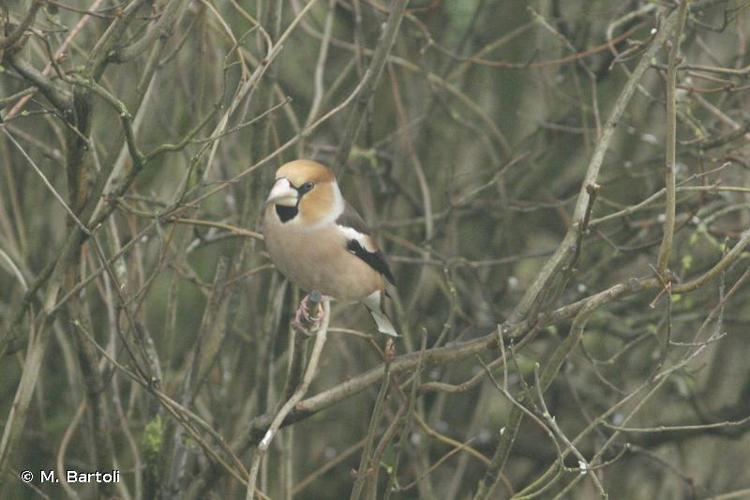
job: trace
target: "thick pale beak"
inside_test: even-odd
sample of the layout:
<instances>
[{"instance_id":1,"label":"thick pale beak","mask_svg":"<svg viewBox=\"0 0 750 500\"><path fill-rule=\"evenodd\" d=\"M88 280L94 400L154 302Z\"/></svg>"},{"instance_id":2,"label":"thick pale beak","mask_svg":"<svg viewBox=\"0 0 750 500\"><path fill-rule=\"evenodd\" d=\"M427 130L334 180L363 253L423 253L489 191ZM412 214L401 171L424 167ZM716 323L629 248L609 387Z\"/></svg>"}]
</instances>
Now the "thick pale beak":
<instances>
[{"instance_id":1,"label":"thick pale beak","mask_svg":"<svg viewBox=\"0 0 750 500\"><path fill-rule=\"evenodd\" d=\"M272 203L283 206L292 207L296 206L298 201L299 195L296 189L293 188L288 180L284 178L281 178L276 181L267 199L266 203Z\"/></svg>"}]
</instances>

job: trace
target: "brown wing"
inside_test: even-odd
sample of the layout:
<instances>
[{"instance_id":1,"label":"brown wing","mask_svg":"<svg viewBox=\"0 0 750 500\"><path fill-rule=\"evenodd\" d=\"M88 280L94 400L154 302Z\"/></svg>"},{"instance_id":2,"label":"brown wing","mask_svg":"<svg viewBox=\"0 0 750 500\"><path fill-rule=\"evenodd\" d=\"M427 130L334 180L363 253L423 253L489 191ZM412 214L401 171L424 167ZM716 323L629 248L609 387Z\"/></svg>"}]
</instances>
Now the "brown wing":
<instances>
[{"instance_id":1,"label":"brown wing","mask_svg":"<svg viewBox=\"0 0 750 500\"><path fill-rule=\"evenodd\" d=\"M351 228L364 235L371 236L371 232L366 223L356 210L348 202L344 201L345 207L343 212L336 221L337 224L346 227Z\"/></svg>"},{"instance_id":2,"label":"brown wing","mask_svg":"<svg viewBox=\"0 0 750 500\"><path fill-rule=\"evenodd\" d=\"M371 233L365 222L353 207L345 202L345 208L343 212L336 221L336 224L341 227L346 237L346 249L369 265L369 266L382 275L391 283L395 286L395 279L389 267L384 254L379 249L372 238Z\"/></svg>"}]
</instances>

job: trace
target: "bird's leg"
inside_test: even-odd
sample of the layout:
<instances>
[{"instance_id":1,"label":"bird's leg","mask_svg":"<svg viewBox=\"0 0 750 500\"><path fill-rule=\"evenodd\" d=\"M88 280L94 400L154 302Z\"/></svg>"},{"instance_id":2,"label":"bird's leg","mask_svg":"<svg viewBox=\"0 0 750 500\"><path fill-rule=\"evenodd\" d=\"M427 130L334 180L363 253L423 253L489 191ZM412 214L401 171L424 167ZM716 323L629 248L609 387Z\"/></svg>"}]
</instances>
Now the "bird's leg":
<instances>
[{"instance_id":1,"label":"bird's leg","mask_svg":"<svg viewBox=\"0 0 750 500\"><path fill-rule=\"evenodd\" d=\"M313 290L303 298L296 312L292 325L296 330L309 335L317 331L320 327L323 317L323 312L322 305L323 301L330 300L330 297L323 295L318 290Z\"/></svg>"}]
</instances>

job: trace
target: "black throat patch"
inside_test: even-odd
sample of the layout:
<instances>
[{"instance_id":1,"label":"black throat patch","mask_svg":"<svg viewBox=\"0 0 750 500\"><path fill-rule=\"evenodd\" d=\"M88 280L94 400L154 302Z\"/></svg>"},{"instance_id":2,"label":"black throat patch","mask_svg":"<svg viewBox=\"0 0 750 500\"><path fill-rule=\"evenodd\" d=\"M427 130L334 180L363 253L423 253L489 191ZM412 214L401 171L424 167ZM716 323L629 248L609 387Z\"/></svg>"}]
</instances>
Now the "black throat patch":
<instances>
[{"instance_id":1,"label":"black throat patch","mask_svg":"<svg viewBox=\"0 0 750 500\"><path fill-rule=\"evenodd\" d=\"M276 205L275 208L277 214L282 223L285 223L292 219L297 215L299 211L298 209L298 205L293 207L284 206L280 205Z\"/></svg>"}]
</instances>

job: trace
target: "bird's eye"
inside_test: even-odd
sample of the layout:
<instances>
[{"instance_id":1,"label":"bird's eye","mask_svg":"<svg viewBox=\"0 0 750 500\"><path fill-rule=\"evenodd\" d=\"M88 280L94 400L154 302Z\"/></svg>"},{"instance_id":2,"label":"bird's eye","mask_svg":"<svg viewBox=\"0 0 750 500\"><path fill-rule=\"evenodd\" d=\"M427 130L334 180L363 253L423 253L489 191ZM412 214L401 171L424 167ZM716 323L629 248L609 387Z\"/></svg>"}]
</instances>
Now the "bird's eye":
<instances>
[{"instance_id":1,"label":"bird's eye","mask_svg":"<svg viewBox=\"0 0 750 500\"><path fill-rule=\"evenodd\" d=\"M298 190L300 194L303 194L311 190L314 186L315 185L311 182L305 182Z\"/></svg>"}]
</instances>

